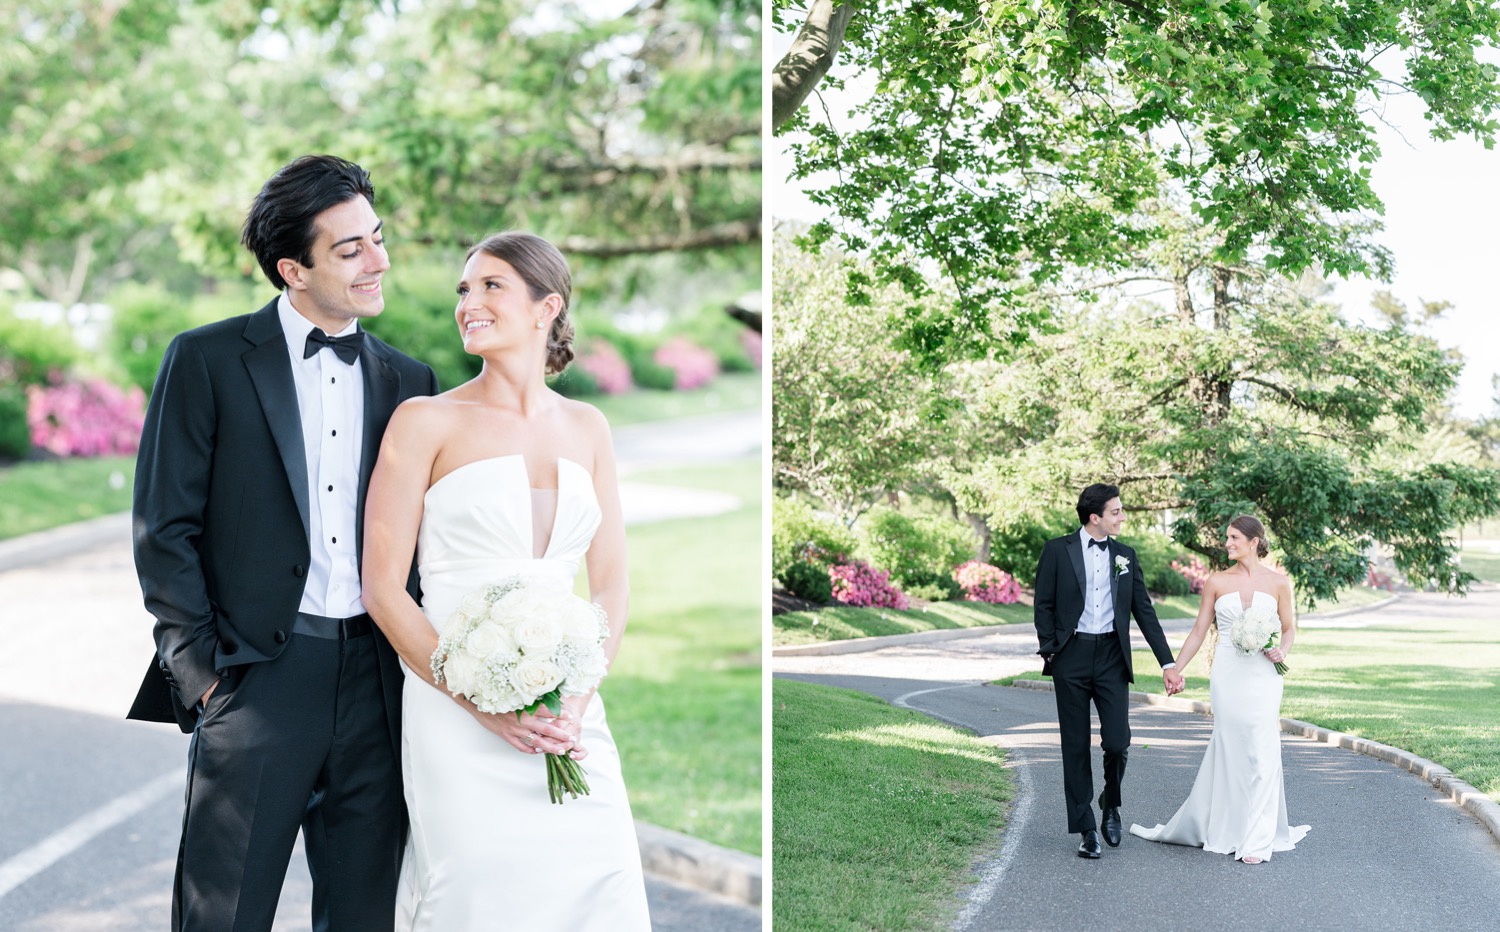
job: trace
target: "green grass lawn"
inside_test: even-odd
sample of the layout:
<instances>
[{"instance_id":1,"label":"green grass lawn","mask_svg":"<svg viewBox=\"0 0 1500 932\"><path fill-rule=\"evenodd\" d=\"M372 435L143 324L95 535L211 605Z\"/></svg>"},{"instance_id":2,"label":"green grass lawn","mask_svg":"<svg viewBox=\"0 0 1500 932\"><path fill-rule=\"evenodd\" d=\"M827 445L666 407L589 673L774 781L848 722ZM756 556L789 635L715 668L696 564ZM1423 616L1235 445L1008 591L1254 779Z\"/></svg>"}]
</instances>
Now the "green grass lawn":
<instances>
[{"instance_id":1,"label":"green grass lawn","mask_svg":"<svg viewBox=\"0 0 1500 932\"><path fill-rule=\"evenodd\" d=\"M953 920L959 891L976 859L995 850L1012 790L1002 751L959 730L861 693L778 679L773 682L773 850L772 925L801 932L945 929Z\"/></svg>"},{"instance_id":2,"label":"green grass lawn","mask_svg":"<svg viewBox=\"0 0 1500 932\"><path fill-rule=\"evenodd\" d=\"M630 622L617 662L602 688L621 753L636 818L754 854L761 853L761 708L760 465L758 459L632 476L633 480L715 488L739 496L745 504L739 510L720 516L636 525L628 529L632 590Z\"/></svg>"},{"instance_id":3,"label":"green grass lawn","mask_svg":"<svg viewBox=\"0 0 1500 932\"><path fill-rule=\"evenodd\" d=\"M1487 582L1500 582L1500 554L1488 549L1467 548L1460 551L1460 564L1464 570Z\"/></svg>"},{"instance_id":4,"label":"green grass lawn","mask_svg":"<svg viewBox=\"0 0 1500 932\"><path fill-rule=\"evenodd\" d=\"M773 616L773 646L794 645L882 635L902 634L941 629L954 629L1020 623L1031 624L1032 607L1023 605L988 605L971 601L933 602L922 608L909 609L830 607L813 612L789 612Z\"/></svg>"},{"instance_id":5,"label":"green grass lawn","mask_svg":"<svg viewBox=\"0 0 1500 932\"><path fill-rule=\"evenodd\" d=\"M1500 642L1493 619L1441 619L1410 626L1333 629L1308 628L1299 631L1289 663L1282 708L1283 715L1398 747L1442 764L1495 800L1500 800ZM1208 700L1207 666L1201 656L1191 664L1184 698ZM1159 676L1138 676L1134 689L1155 693L1163 691ZM1135 651L1136 669L1156 671L1155 660L1145 651ZM1016 678L1037 679L1038 673Z\"/></svg>"},{"instance_id":6,"label":"green grass lawn","mask_svg":"<svg viewBox=\"0 0 1500 932\"><path fill-rule=\"evenodd\" d=\"M0 469L0 540L78 521L129 510L135 463L134 456L87 459L69 459L18 463Z\"/></svg>"},{"instance_id":7,"label":"green grass lawn","mask_svg":"<svg viewBox=\"0 0 1500 932\"><path fill-rule=\"evenodd\" d=\"M856 608L838 605L811 612L790 612L773 616L773 646L787 646L874 636L901 634L942 629L953 629L1010 624L1033 624L1033 608L1025 604L995 605L963 601L932 602L926 607L902 610L883 608ZM1155 602L1159 618L1192 617L1197 611L1197 596L1168 598Z\"/></svg>"},{"instance_id":8,"label":"green grass lawn","mask_svg":"<svg viewBox=\"0 0 1500 932\"><path fill-rule=\"evenodd\" d=\"M664 391L639 389L616 396L602 395L590 396L584 400L600 409L613 427L643 422L757 408L762 403L760 372L723 374L705 387L690 391Z\"/></svg>"}]
</instances>

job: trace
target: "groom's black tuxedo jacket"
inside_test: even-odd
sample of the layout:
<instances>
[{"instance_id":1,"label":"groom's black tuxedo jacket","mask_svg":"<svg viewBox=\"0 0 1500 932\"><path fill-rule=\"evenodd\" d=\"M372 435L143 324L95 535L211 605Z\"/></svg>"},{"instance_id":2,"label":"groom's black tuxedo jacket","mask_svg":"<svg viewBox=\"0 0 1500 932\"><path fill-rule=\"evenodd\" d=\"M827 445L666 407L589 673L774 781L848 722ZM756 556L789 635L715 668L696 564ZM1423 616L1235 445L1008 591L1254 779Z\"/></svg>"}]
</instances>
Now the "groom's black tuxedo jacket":
<instances>
[{"instance_id":1,"label":"groom's black tuxedo jacket","mask_svg":"<svg viewBox=\"0 0 1500 932\"><path fill-rule=\"evenodd\" d=\"M135 559L146 607L156 619L154 631L158 651L127 717L151 721L176 721L185 732L193 730L196 703L227 667L277 658L289 639L310 566L307 469L296 391L276 299L255 313L225 320L180 334L166 350L148 407L138 457L134 492L133 531ZM386 424L401 400L438 391L432 369L366 334L361 355L364 409L355 544L361 553L364 497ZM375 632L392 738L399 734L400 671L393 648ZM415 570L407 587L416 596Z\"/></svg>"},{"instance_id":2,"label":"groom's black tuxedo jacket","mask_svg":"<svg viewBox=\"0 0 1500 932\"><path fill-rule=\"evenodd\" d=\"M1079 533L1075 532L1052 540L1044 546L1039 562L1034 590L1034 620L1040 645L1039 654L1048 657L1061 652L1075 632L1084 609L1086 582L1083 548ZM1134 682L1130 641L1129 620L1132 614L1160 664L1173 663L1173 657L1146 590L1143 574L1134 550L1111 538L1108 545L1108 569L1114 601L1114 630L1124 654L1128 682ZM1126 574L1116 574L1118 556L1128 561Z\"/></svg>"}]
</instances>

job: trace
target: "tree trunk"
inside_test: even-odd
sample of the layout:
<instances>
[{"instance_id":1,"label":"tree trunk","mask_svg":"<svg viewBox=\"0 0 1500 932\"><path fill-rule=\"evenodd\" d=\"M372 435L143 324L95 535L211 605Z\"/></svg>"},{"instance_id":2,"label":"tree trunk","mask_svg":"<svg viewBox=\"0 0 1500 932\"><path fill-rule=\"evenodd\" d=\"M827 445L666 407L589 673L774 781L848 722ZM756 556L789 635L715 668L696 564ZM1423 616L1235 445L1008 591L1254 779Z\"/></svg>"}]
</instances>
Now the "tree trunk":
<instances>
[{"instance_id":1,"label":"tree trunk","mask_svg":"<svg viewBox=\"0 0 1500 932\"><path fill-rule=\"evenodd\" d=\"M1229 290L1232 274L1228 268L1221 266L1214 266L1212 272L1214 312L1214 330L1219 333L1226 333L1230 328L1230 303ZM1217 424L1227 417L1230 409L1232 380L1220 377L1212 380L1210 384L1211 396L1208 400L1211 406L1212 418L1213 423Z\"/></svg>"},{"instance_id":2,"label":"tree trunk","mask_svg":"<svg viewBox=\"0 0 1500 932\"><path fill-rule=\"evenodd\" d=\"M969 513L965 515L969 524L979 538L980 543L975 558L982 563L989 563L992 533L984 516L976 513Z\"/></svg>"},{"instance_id":3,"label":"tree trunk","mask_svg":"<svg viewBox=\"0 0 1500 932\"><path fill-rule=\"evenodd\" d=\"M796 39L773 71L773 132L777 130L797 112L831 67L841 47L848 24L855 11L854 0L813 0L804 23Z\"/></svg>"}]
</instances>

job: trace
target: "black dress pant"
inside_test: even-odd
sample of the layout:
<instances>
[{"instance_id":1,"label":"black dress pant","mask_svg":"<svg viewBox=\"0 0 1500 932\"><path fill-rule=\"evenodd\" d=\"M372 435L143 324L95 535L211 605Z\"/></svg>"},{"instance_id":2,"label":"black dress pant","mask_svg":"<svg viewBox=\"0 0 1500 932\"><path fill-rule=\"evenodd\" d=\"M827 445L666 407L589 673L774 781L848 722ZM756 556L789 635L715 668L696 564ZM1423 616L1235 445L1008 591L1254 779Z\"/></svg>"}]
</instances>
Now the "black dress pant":
<instances>
[{"instance_id":1,"label":"black dress pant","mask_svg":"<svg viewBox=\"0 0 1500 932\"><path fill-rule=\"evenodd\" d=\"M406 821L400 771L385 713L375 640L371 635L342 640L293 633L278 659L231 668L209 699L191 739L185 815L174 890L172 929L182 932L260 932L271 929L298 829L302 829L313 884L312 927L320 932L362 932L391 929Z\"/></svg>"},{"instance_id":2,"label":"black dress pant","mask_svg":"<svg viewBox=\"0 0 1500 932\"><path fill-rule=\"evenodd\" d=\"M1093 809L1092 734L1090 703L1098 713L1103 754L1104 804L1118 807L1121 803L1121 788L1131 737L1128 716L1128 672L1117 634L1094 635L1075 633L1051 663L1058 717L1069 833L1079 833L1097 829L1098 823Z\"/></svg>"}]
</instances>

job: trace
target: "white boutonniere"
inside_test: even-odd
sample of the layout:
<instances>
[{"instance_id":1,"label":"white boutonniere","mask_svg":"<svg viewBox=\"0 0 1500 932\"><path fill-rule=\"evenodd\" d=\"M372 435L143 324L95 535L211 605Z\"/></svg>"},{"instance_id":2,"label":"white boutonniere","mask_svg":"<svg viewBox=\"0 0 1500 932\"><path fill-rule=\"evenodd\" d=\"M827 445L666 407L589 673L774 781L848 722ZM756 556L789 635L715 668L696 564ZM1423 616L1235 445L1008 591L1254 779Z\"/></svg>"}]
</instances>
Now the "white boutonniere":
<instances>
[{"instance_id":1,"label":"white boutonniere","mask_svg":"<svg viewBox=\"0 0 1500 932\"><path fill-rule=\"evenodd\" d=\"M1122 555L1116 555L1114 558L1116 572L1116 576L1123 576L1130 572L1130 562L1128 558Z\"/></svg>"}]
</instances>

